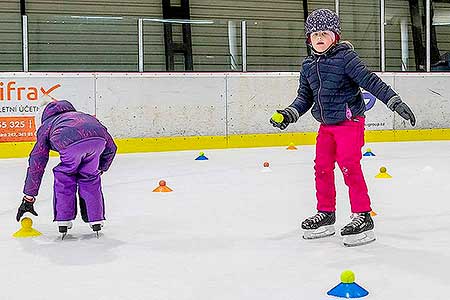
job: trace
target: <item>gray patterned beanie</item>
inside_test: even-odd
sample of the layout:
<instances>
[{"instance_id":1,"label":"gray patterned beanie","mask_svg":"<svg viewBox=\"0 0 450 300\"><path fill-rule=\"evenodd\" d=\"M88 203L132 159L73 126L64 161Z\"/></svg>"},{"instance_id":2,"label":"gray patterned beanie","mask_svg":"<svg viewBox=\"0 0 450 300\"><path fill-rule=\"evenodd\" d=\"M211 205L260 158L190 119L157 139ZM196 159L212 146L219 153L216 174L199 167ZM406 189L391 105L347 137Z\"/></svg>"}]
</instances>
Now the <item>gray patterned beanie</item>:
<instances>
[{"instance_id":1,"label":"gray patterned beanie","mask_svg":"<svg viewBox=\"0 0 450 300\"><path fill-rule=\"evenodd\" d=\"M337 14L332 11L328 9L317 9L313 11L308 17L305 23L305 34L309 39L310 34L314 32L321 31L325 31L329 30L340 36L341 33L340 20Z\"/></svg>"}]
</instances>

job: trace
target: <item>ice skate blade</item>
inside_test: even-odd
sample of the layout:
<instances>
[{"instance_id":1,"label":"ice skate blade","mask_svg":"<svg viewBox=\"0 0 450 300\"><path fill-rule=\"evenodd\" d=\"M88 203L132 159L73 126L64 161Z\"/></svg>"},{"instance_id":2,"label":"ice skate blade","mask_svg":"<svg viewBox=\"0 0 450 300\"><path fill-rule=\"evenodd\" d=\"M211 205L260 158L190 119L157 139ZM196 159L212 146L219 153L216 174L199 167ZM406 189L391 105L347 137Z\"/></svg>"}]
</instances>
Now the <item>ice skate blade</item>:
<instances>
[{"instance_id":1,"label":"ice skate blade","mask_svg":"<svg viewBox=\"0 0 450 300\"><path fill-rule=\"evenodd\" d=\"M61 227L66 227L67 229L71 229L73 225L71 221L57 221L58 226Z\"/></svg>"},{"instance_id":2,"label":"ice skate blade","mask_svg":"<svg viewBox=\"0 0 450 300\"><path fill-rule=\"evenodd\" d=\"M317 239L326 237L331 236L335 234L335 229L334 225L330 225L326 226L322 226L316 229L308 230L303 229L303 239L309 240L312 239Z\"/></svg>"},{"instance_id":3,"label":"ice skate blade","mask_svg":"<svg viewBox=\"0 0 450 300\"><path fill-rule=\"evenodd\" d=\"M376 239L374 232L371 230L356 234L343 236L344 238L343 242L344 246L349 247L359 246L368 244L369 243L374 242Z\"/></svg>"},{"instance_id":4,"label":"ice skate blade","mask_svg":"<svg viewBox=\"0 0 450 300\"><path fill-rule=\"evenodd\" d=\"M91 226L91 227L93 231L98 233L101 229L102 227L102 225L100 224L95 224Z\"/></svg>"}]
</instances>

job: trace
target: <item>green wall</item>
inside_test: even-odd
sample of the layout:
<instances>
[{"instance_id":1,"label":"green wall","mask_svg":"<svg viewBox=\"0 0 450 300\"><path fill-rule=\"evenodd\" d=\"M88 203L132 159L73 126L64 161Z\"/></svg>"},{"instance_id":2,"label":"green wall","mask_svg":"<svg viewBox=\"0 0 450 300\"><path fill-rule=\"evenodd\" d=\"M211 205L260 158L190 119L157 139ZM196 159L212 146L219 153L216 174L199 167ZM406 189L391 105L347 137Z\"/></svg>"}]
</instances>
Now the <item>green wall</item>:
<instances>
[{"instance_id":1,"label":"green wall","mask_svg":"<svg viewBox=\"0 0 450 300\"><path fill-rule=\"evenodd\" d=\"M161 0L137 0L124 2L115 0L105 1L59 1L27 0L27 13L29 20L29 71L137 71L138 52L137 21L139 17L158 19L162 17ZM226 1L213 0L209 1L190 0L191 18L197 20L214 20L214 24L195 24L191 25L195 71L232 71L228 34L228 21L233 19L236 32L236 62L240 71L241 59L240 20L247 19L247 71L298 71L303 57L307 54L304 39L302 1L295 0L267 1L263 0L243 1L232 0ZM343 31L342 39L351 41L360 55L372 70L380 71L379 28L380 13L378 1L341 0L339 5ZM19 0L0 0L0 71L22 71L21 28ZM410 24L408 0L386 0L386 66L388 71L401 71L400 23L403 18ZM144 21L144 31L145 71L165 71L165 55L162 23ZM436 27L441 54L450 50L450 25ZM334 9L334 1L322 0L309 1L309 10L322 7ZM415 71L415 66L411 30L409 25L409 69ZM444 15L450 12L450 3L435 3L435 10ZM181 41L181 30L179 25L174 25L174 38ZM183 71L183 60L180 55L176 60L176 70ZM111 18L91 18L95 16L106 16Z\"/></svg>"}]
</instances>

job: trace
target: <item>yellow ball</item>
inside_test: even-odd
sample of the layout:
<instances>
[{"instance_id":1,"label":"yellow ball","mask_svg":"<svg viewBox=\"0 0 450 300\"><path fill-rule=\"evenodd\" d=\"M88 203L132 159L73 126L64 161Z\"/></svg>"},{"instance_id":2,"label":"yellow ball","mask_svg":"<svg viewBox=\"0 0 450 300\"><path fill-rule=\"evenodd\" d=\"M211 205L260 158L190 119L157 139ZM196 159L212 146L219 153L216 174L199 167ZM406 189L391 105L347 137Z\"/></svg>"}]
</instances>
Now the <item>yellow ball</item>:
<instances>
[{"instance_id":1,"label":"yellow ball","mask_svg":"<svg viewBox=\"0 0 450 300\"><path fill-rule=\"evenodd\" d=\"M31 228L32 226L32 220L30 218L26 217L22 219L21 222L21 226L24 228Z\"/></svg>"},{"instance_id":2,"label":"yellow ball","mask_svg":"<svg viewBox=\"0 0 450 300\"><path fill-rule=\"evenodd\" d=\"M372 148L368 148L367 147L366 152L372 152L371 149Z\"/></svg>"},{"instance_id":3,"label":"yellow ball","mask_svg":"<svg viewBox=\"0 0 450 300\"><path fill-rule=\"evenodd\" d=\"M386 173L387 169L385 167L381 167L380 169L380 173Z\"/></svg>"},{"instance_id":4,"label":"yellow ball","mask_svg":"<svg viewBox=\"0 0 450 300\"><path fill-rule=\"evenodd\" d=\"M277 112L272 115L272 120L273 120L277 123L282 123L284 119L283 115Z\"/></svg>"},{"instance_id":5,"label":"yellow ball","mask_svg":"<svg viewBox=\"0 0 450 300\"><path fill-rule=\"evenodd\" d=\"M206 154L203 152L201 152L200 151L199 156L204 156Z\"/></svg>"},{"instance_id":6,"label":"yellow ball","mask_svg":"<svg viewBox=\"0 0 450 300\"><path fill-rule=\"evenodd\" d=\"M355 281L355 277L354 273L350 270L346 270L341 273L341 282L344 283L353 283Z\"/></svg>"}]
</instances>

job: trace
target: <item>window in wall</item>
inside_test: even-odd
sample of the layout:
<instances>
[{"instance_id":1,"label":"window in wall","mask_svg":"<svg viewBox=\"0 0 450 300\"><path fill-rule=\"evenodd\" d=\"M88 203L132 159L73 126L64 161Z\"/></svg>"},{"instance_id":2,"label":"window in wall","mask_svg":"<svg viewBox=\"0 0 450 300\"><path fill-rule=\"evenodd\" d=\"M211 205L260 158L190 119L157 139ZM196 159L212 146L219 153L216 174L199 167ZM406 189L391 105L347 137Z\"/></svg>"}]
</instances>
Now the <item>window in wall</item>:
<instances>
[{"instance_id":1,"label":"window in wall","mask_svg":"<svg viewBox=\"0 0 450 300\"><path fill-rule=\"evenodd\" d=\"M29 71L103 71L112 72L121 71L138 71L138 52L137 19L133 18L117 17L73 16L31 15L28 20L29 24Z\"/></svg>"},{"instance_id":2,"label":"window in wall","mask_svg":"<svg viewBox=\"0 0 450 300\"><path fill-rule=\"evenodd\" d=\"M205 20L205 23L192 24L192 39L194 71L241 71L241 58L240 22L229 22L225 20Z\"/></svg>"},{"instance_id":3,"label":"window in wall","mask_svg":"<svg viewBox=\"0 0 450 300\"><path fill-rule=\"evenodd\" d=\"M290 71L297 72L300 68L303 58L307 56L305 41L303 22L271 21L247 21L247 71Z\"/></svg>"},{"instance_id":4,"label":"window in wall","mask_svg":"<svg viewBox=\"0 0 450 300\"><path fill-rule=\"evenodd\" d=\"M425 71L425 40L425 12L422 0L387 0L385 3L385 39L386 61L386 71L406 71L410 72L415 71Z\"/></svg>"},{"instance_id":5,"label":"window in wall","mask_svg":"<svg viewBox=\"0 0 450 300\"><path fill-rule=\"evenodd\" d=\"M21 17L19 11L15 12L0 12L0 71L4 72L7 71L23 71L22 62L22 40Z\"/></svg>"},{"instance_id":6,"label":"window in wall","mask_svg":"<svg viewBox=\"0 0 450 300\"><path fill-rule=\"evenodd\" d=\"M371 71L381 71L380 52L380 9L378 1L345 0L341 0L340 3L339 13L342 25L342 40L350 41L358 54Z\"/></svg>"},{"instance_id":7,"label":"window in wall","mask_svg":"<svg viewBox=\"0 0 450 300\"><path fill-rule=\"evenodd\" d=\"M450 1L443 1L433 0L431 7L432 24L431 39L431 50L432 54L431 59L431 71L443 71L450 72Z\"/></svg>"}]
</instances>

